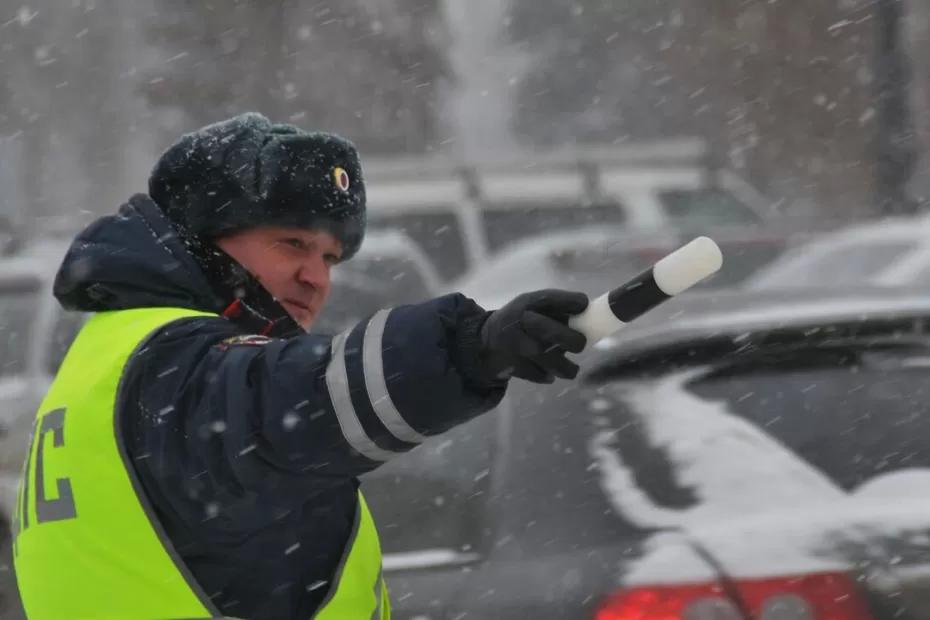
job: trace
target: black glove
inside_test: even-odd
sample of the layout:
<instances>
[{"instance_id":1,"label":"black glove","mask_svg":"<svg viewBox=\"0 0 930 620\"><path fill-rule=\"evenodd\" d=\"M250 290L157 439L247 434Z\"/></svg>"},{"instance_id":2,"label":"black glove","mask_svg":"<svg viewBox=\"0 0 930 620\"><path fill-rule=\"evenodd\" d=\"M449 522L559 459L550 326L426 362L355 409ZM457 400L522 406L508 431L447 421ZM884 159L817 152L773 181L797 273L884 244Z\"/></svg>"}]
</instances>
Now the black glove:
<instances>
[{"instance_id":1,"label":"black glove","mask_svg":"<svg viewBox=\"0 0 930 620\"><path fill-rule=\"evenodd\" d=\"M521 294L500 309L491 313L481 328L482 364L485 375L498 380L516 377L537 383L552 383L555 377L574 379L580 367L565 357L566 352L580 353L586 346L586 336L567 326L568 317L585 311L588 305L588 297L581 293L550 289Z\"/></svg>"}]
</instances>

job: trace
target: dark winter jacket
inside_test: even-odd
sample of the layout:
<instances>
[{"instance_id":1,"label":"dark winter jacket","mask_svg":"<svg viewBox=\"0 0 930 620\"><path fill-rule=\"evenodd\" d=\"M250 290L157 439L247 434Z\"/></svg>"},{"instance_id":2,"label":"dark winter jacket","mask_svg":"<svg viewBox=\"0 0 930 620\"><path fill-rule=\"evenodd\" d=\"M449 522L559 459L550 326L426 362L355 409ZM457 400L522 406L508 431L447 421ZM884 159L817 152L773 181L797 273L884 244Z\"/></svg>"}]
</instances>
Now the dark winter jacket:
<instances>
[{"instance_id":1,"label":"dark winter jacket","mask_svg":"<svg viewBox=\"0 0 930 620\"><path fill-rule=\"evenodd\" d=\"M210 317L179 320L158 331L130 360L124 370L120 400L125 443L146 492L169 539L205 591L224 614L247 618L309 618L322 600L348 538L356 507L357 476L433 436L494 407L503 396L503 387L482 387L468 378L477 362L476 327L485 311L463 296L452 295L378 314L336 338L302 333L288 338L255 336L254 316L242 312L235 318ZM138 194L114 216L99 219L75 240L57 277L55 293L64 307L81 311L170 306L222 313L231 300L222 298L151 199Z\"/></svg>"}]
</instances>

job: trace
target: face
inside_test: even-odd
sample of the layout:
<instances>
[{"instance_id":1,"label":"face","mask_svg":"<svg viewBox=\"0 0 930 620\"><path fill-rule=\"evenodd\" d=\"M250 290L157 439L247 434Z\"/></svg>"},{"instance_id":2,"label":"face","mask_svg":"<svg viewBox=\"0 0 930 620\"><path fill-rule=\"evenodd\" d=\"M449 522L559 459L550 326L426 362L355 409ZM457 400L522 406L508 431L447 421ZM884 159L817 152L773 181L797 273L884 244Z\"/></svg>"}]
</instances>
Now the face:
<instances>
[{"instance_id":1,"label":"face","mask_svg":"<svg viewBox=\"0 0 930 620\"><path fill-rule=\"evenodd\" d=\"M258 279L261 283L282 305L293 319L305 329L309 329L321 310L329 294L331 286L331 268L342 258L342 244L327 231L265 226L248 230L217 239L216 244Z\"/></svg>"}]
</instances>

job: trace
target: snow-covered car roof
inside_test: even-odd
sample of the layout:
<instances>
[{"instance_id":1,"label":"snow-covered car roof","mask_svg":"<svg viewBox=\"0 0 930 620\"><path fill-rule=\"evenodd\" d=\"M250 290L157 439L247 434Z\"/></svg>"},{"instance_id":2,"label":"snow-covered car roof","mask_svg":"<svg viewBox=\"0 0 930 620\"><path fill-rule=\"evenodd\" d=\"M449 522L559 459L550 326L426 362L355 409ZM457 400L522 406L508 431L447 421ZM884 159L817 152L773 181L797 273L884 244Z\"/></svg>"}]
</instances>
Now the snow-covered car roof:
<instances>
[{"instance_id":1,"label":"snow-covered car roof","mask_svg":"<svg viewBox=\"0 0 930 620\"><path fill-rule=\"evenodd\" d=\"M788 252L759 271L745 285L748 290L764 290L813 287L818 288L831 288L860 284L887 286L922 284L920 274L930 274L930 216L891 218L882 221L853 225L819 237Z\"/></svg>"},{"instance_id":2,"label":"snow-covered car roof","mask_svg":"<svg viewBox=\"0 0 930 620\"><path fill-rule=\"evenodd\" d=\"M626 256L630 257L631 271L641 265L632 265L635 252L654 250L648 257L657 259L676 246L677 238L672 232L657 231L632 233L629 229L597 226L535 236L516 243L494 256L485 264L451 285L450 289L471 297L487 308L498 307L521 292L552 287L570 288L579 285L580 281L592 279L601 280L606 278L599 271L614 269L616 274L612 281L619 285L625 276L633 275L619 269L618 260Z\"/></svg>"},{"instance_id":3,"label":"snow-covered car roof","mask_svg":"<svg viewBox=\"0 0 930 620\"><path fill-rule=\"evenodd\" d=\"M618 332L594 345L608 359L632 361L652 351L714 340L729 340L735 347L750 343L756 333L790 332L801 338L822 332L836 333L875 321L908 323L915 331L920 331L925 320L930 319L930 296L906 289L887 289L879 287L859 287L830 291L815 290L767 291L751 292L735 290L686 294L668 301L639 318Z\"/></svg>"}]
</instances>

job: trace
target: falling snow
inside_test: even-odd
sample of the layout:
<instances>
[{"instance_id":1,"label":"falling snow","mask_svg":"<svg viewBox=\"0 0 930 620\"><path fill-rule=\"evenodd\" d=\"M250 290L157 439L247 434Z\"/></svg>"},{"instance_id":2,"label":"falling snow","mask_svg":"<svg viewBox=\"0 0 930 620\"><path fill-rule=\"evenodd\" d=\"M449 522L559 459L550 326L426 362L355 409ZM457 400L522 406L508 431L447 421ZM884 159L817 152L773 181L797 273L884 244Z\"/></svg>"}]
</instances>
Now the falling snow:
<instances>
[{"instance_id":1,"label":"falling snow","mask_svg":"<svg viewBox=\"0 0 930 620\"><path fill-rule=\"evenodd\" d=\"M360 489L371 509L383 550L382 565L396 616L461 618L524 615L591 616L622 587L716 582L828 573L850 575L859 589L828 602L837 605L862 591L893 617L930 617L930 509L921 492L930 482L928 362L930 219L922 215L930 189L930 3L853 0L825 3L750 0L736 3L447 0L264 3L245 0L222 6L166 0L115 4L34 0L0 8L0 553L0 617L21 620L9 530L29 537L49 528L37 501L62 502L67 487L81 516L92 513L73 460L84 450L124 456L137 490L150 495L168 538L183 530L180 557L195 548L191 571L220 563L264 588L261 602L318 601L337 586L319 558L337 557ZM155 157L182 134L245 110L351 139L359 150L367 208L365 238L356 256L332 266L324 283L291 282L282 300L307 288L329 293L307 334L271 334L273 345L221 349L199 334L189 356L182 343L195 321L249 335L261 329L236 317L185 320L157 334L116 370L120 426L92 444L87 420L112 414L54 394L45 402L66 409L64 428L42 428L43 398L63 363L97 399L96 362L120 363L130 342L102 342L85 361L65 357L77 332L96 310L189 305L216 314L240 297L263 330L281 307L255 295L253 279L214 281L213 236L195 239L154 214L133 242L134 209L116 209L147 186ZM479 372L495 355L461 298L416 305L455 292L493 311L525 291L562 287L595 296L624 283L697 234L717 239L725 258L721 272L570 358L581 365L581 379L544 386L513 379L498 409L482 415L470 409L495 395ZM211 225L259 208L274 170L240 154L203 159L245 180L249 201L226 199L216 183L201 187ZM250 594L208 584L212 600L230 617L250 615ZM74 236L103 215L118 233L83 236L64 257ZM261 541L261 563L247 559L249 541ZM382 333L369 318L393 307ZM331 343L342 332L348 345L340 361ZM337 194L330 165L320 178ZM132 385L136 363L146 385ZM231 147L232 134L209 147Z\"/></svg>"}]
</instances>

